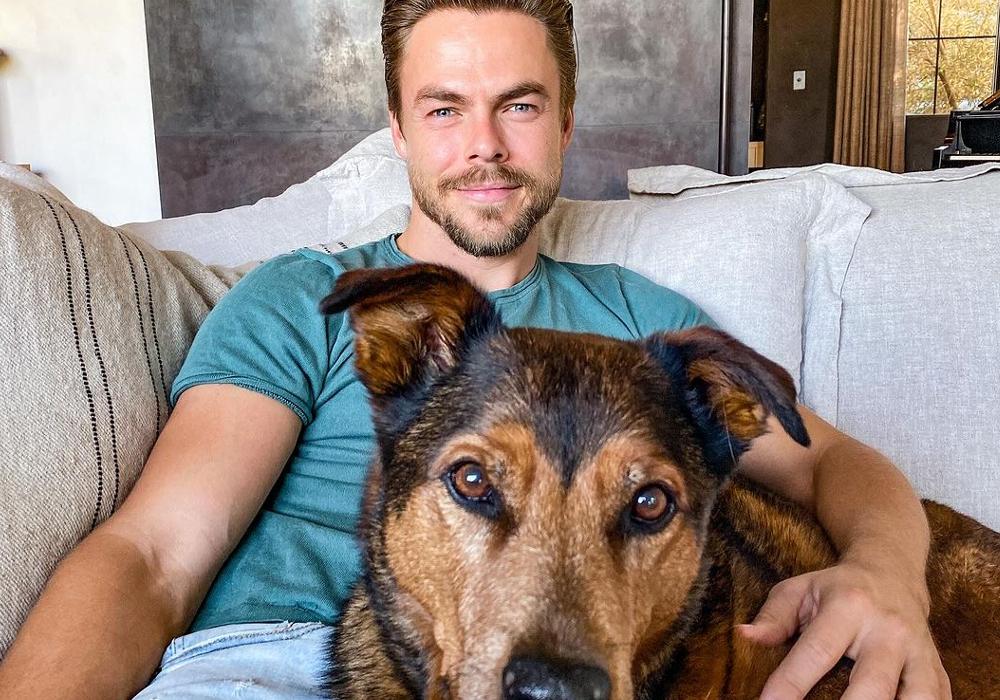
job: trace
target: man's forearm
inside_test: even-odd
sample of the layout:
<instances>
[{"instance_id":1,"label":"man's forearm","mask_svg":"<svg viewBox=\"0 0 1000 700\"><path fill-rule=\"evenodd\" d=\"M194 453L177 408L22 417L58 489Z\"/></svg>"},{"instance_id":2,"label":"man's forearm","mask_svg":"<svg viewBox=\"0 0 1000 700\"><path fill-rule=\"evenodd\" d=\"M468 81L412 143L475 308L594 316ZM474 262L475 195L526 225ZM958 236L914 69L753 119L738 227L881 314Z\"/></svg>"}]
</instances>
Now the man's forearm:
<instances>
[{"instance_id":1,"label":"man's forearm","mask_svg":"<svg viewBox=\"0 0 1000 700\"><path fill-rule=\"evenodd\" d=\"M814 473L815 510L818 518L845 561L854 561L898 574L902 566L904 575L919 577L922 591L929 544L929 532L925 513L919 499L906 479L882 454L846 436L825 448Z\"/></svg>"},{"instance_id":2,"label":"man's forearm","mask_svg":"<svg viewBox=\"0 0 1000 700\"><path fill-rule=\"evenodd\" d=\"M99 530L89 537L60 564L0 666L0 698L129 698L146 683L157 665L166 645L184 623L172 609L167 592L156 580L138 549L127 539Z\"/></svg>"}]
</instances>

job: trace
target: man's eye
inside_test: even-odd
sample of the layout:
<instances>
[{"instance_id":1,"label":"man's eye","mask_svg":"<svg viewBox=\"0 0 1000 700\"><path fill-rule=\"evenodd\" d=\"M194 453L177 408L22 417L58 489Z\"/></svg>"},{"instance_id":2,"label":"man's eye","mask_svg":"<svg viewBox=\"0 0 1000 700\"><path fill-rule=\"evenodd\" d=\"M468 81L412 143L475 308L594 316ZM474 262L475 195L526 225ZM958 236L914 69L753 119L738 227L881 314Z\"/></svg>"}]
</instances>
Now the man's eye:
<instances>
[{"instance_id":1,"label":"man's eye","mask_svg":"<svg viewBox=\"0 0 1000 700\"><path fill-rule=\"evenodd\" d=\"M431 115L435 117L443 118L451 116L452 112L451 108L439 108L431 112Z\"/></svg>"},{"instance_id":2,"label":"man's eye","mask_svg":"<svg viewBox=\"0 0 1000 700\"><path fill-rule=\"evenodd\" d=\"M512 105L509 109L514 112L523 113L527 113L535 110L536 109L534 105L526 103L518 103Z\"/></svg>"}]
</instances>

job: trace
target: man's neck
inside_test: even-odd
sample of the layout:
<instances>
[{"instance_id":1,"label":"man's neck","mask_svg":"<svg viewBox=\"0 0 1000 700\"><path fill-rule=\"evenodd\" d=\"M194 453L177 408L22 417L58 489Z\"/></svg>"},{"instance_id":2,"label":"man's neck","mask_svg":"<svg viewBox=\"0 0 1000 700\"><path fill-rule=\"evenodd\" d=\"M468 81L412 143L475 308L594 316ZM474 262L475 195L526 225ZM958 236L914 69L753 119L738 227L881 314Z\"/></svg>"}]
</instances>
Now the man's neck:
<instances>
[{"instance_id":1,"label":"man's neck","mask_svg":"<svg viewBox=\"0 0 1000 700\"><path fill-rule=\"evenodd\" d=\"M454 244L449 237L440 227L424 217L411 215L407 228L397 239L397 244L401 251L418 262L435 263L454 269L469 278L477 286L486 292L509 288L515 285L529 274L536 263L538 252L537 228L520 247L509 255L500 257L478 257L471 255Z\"/></svg>"}]
</instances>

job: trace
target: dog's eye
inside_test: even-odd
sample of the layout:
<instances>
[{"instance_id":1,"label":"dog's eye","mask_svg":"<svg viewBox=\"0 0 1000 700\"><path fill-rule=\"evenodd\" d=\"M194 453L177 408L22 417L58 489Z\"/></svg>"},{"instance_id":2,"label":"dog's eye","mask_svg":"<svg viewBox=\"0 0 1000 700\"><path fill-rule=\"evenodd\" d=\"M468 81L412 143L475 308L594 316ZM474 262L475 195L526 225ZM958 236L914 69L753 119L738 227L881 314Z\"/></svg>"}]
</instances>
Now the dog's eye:
<instances>
[{"instance_id":1,"label":"dog's eye","mask_svg":"<svg viewBox=\"0 0 1000 700\"><path fill-rule=\"evenodd\" d=\"M462 507L480 516L493 520L498 518L502 512L502 499L490 481L485 468L479 463L472 460L462 460L453 465L443 478L453 499Z\"/></svg>"},{"instance_id":2,"label":"dog's eye","mask_svg":"<svg viewBox=\"0 0 1000 700\"><path fill-rule=\"evenodd\" d=\"M641 532L653 532L663 528L676 512L676 502L671 492L664 486L660 484L650 484L637 491L633 497L630 507L629 518L634 527Z\"/></svg>"},{"instance_id":3,"label":"dog's eye","mask_svg":"<svg viewBox=\"0 0 1000 700\"><path fill-rule=\"evenodd\" d=\"M453 468L450 474L451 483L458 495L471 500L482 500L490 495L492 487L482 466L474 462L464 462Z\"/></svg>"}]
</instances>

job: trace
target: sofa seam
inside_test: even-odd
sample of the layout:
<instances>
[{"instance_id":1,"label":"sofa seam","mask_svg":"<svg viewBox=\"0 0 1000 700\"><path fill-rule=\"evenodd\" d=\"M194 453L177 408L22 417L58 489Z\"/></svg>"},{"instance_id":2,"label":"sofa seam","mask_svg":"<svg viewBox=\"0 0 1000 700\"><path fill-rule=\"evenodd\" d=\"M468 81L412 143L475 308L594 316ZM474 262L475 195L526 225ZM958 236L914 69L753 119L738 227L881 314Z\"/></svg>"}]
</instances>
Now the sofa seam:
<instances>
[{"instance_id":1,"label":"sofa seam","mask_svg":"<svg viewBox=\"0 0 1000 700\"><path fill-rule=\"evenodd\" d=\"M841 411L841 368L843 344L844 301L844 290L856 253L857 248L864 233L864 228L871 213L862 220L857 236L856 236L852 246L837 293L838 299L837 334L837 348L835 386L835 407L834 426L839 428Z\"/></svg>"}]
</instances>

